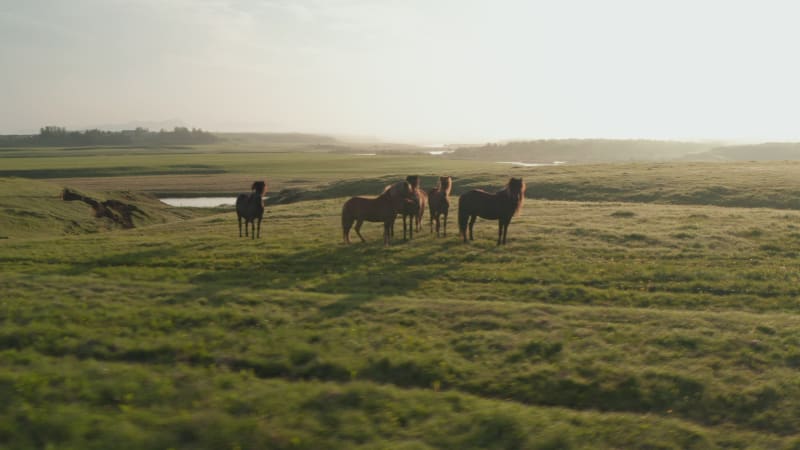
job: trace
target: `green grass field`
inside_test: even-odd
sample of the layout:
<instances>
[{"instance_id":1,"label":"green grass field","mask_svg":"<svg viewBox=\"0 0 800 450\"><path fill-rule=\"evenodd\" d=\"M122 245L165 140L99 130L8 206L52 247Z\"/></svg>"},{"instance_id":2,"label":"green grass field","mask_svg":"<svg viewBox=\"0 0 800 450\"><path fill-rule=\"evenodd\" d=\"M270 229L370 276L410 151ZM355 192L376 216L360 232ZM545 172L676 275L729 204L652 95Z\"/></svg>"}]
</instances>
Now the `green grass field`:
<instances>
[{"instance_id":1,"label":"green grass field","mask_svg":"<svg viewBox=\"0 0 800 450\"><path fill-rule=\"evenodd\" d=\"M92 156L0 156L6 176L34 175L37 179L0 178L0 444L0 448L363 449L490 448L499 449L626 448L800 448L800 286L800 215L795 194L800 191L800 165L792 163L678 164L627 164L526 168L407 155L361 157L321 153L221 155L205 150L179 155L151 155L135 161L107 149ZM507 247L495 247L496 223L479 219L472 244L460 243L454 213L445 239L423 232L415 240L382 247L380 224L365 224L366 244L341 245L340 207L349 194L376 194L388 182L409 173L420 173L427 187L438 174L454 175L457 193L472 187L499 188L510 175L523 175L529 186L522 215L512 220ZM233 210L180 210L163 206L145 194L125 194L149 213L130 231L92 222L87 206L56 199L64 185L116 199L121 191L221 193L244 191L255 176L279 186L303 186L311 200L268 208L260 241L239 238ZM168 167L189 164L215 167L218 183L181 185L191 174L176 173ZM125 173L122 166L164 171L138 177ZM85 170L65 176L47 170Z\"/></svg>"}]
</instances>

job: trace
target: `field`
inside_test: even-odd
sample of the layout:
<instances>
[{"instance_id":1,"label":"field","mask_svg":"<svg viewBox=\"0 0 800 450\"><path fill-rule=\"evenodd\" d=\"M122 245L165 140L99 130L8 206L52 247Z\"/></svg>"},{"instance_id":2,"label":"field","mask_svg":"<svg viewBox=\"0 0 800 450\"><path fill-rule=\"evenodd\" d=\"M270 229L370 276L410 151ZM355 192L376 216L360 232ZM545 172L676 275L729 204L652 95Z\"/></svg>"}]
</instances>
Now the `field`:
<instances>
[{"instance_id":1,"label":"field","mask_svg":"<svg viewBox=\"0 0 800 450\"><path fill-rule=\"evenodd\" d=\"M630 163L521 168L478 161L459 161L409 154L362 156L311 151L291 153L185 148L164 154L144 149L118 154L116 149L1 151L0 191L0 387L0 448L363 449L490 448L500 449L625 448L800 448L800 274L797 263L800 250L800 165L793 163ZM455 176L455 195L471 187L498 189L510 175L525 177L529 190L522 214L511 222L508 246L495 247L496 223L478 220L474 243L460 243L453 213L445 239L428 234L384 248L379 224L365 224L366 244L342 245L339 213L346 196L377 194L385 184L419 172L426 187L441 173ZM271 189L302 188L308 201L268 207L261 240L240 239L232 210L180 210L161 205L147 194L227 194L245 190L253 179L267 179ZM148 212L126 231L93 220L86 205L57 199L63 185L103 198L126 198Z\"/></svg>"}]
</instances>

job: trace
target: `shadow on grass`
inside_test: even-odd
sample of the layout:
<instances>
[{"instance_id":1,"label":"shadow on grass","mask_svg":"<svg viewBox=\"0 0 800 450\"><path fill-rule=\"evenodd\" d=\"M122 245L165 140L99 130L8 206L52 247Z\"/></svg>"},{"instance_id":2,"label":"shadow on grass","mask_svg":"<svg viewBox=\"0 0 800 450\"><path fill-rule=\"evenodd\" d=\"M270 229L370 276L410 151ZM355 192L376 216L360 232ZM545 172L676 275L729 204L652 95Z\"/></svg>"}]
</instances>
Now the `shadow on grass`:
<instances>
[{"instance_id":1,"label":"shadow on grass","mask_svg":"<svg viewBox=\"0 0 800 450\"><path fill-rule=\"evenodd\" d=\"M388 296L402 296L417 289L426 281L444 276L447 272L456 270L460 262L444 256L443 249L436 245L422 253L415 252L397 251L400 245L387 249L378 244L356 244L349 246L335 245L301 250L283 255L266 257L235 270L218 270L204 273L190 279L195 288L182 295L184 301L201 296L208 297L227 289L245 286L250 290L269 289L294 289L307 292L340 295L340 299L319 308L319 319L343 316L376 298Z\"/></svg>"},{"instance_id":2,"label":"shadow on grass","mask_svg":"<svg viewBox=\"0 0 800 450\"><path fill-rule=\"evenodd\" d=\"M419 247L398 240L392 247L386 248L376 242L346 246L339 244L323 245L286 252L282 249L267 251L264 255L242 254L241 267L231 268L236 262L236 257L226 256L227 260L215 261L206 255L202 259L192 260L191 250L182 246L165 243L152 247L87 259L56 270L59 275L75 276L87 274L98 269L114 267L125 267L149 269L190 269L197 274L188 279L188 289L170 297L170 303L185 303L204 298L212 305L219 306L240 300L230 290L244 288L251 292L262 290L286 290L336 295L336 300L319 308L319 319L343 316L380 297L408 295L428 281L443 277L459 268L463 261L472 261L476 252L491 251L487 246L470 245L470 254L465 257L453 257L451 250L466 245L450 238L435 241L434 245ZM214 265L226 268L214 269Z\"/></svg>"}]
</instances>

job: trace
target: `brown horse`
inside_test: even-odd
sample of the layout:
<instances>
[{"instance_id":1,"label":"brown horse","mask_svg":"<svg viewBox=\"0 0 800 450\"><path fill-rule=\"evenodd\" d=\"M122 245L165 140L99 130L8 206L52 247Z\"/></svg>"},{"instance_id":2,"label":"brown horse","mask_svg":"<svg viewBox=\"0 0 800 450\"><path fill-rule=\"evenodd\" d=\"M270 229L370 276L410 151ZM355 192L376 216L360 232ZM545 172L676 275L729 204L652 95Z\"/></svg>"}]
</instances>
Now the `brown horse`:
<instances>
[{"instance_id":1,"label":"brown horse","mask_svg":"<svg viewBox=\"0 0 800 450\"><path fill-rule=\"evenodd\" d=\"M439 181L436 187L431 189L428 194L429 199L430 219L430 224L431 234L433 231L433 225L435 220L437 237L440 235L440 216L443 217L443 235L446 236L446 226L450 203L449 197L453 180L448 176L439 177Z\"/></svg>"},{"instance_id":2,"label":"brown horse","mask_svg":"<svg viewBox=\"0 0 800 450\"><path fill-rule=\"evenodd\" d=\"M413 239L413 234L415 225L418 233L421 228L422 217L424 214L428 199L427 194L420 187L419 175L406 176L406 181L410 184L413 190L413 201L406 203L400 213L403 219L404 241L408 235L408 239Z\"/></svg>"},{"instance_id":3,"label":"brown horse","mask_svg":"<svg viewBox=\"0 0 800 450\"><path fill-rule=\"evenodd\" d=\"M342 211L342 219L343 237L345 244L350 244L350 230L355 221L355 230L362 242L366 241L360 233L360 229L364 221L375 222L384 222L384 245L389 245L391 227L397 215L403 208L407 201L412 200L413 196L413 191L410 184L404 180L390 186L379 196L373 199L361 197L351 197L344 205Z\"/></svg>"},{"instance_id":4,"label":"brown horse","mask_svg":"<svg viewBox=\"0 0 800 450\"><path fill-rule=\"evenodd\" d=\"M251 193L247 194L239 194L236 201L236 209L239 228L239 234L242 238L242 219L245 219L245 237L248 237L248 223L252 229L252 239L260 238L260 228L264 213L263 196L266 191L266 185L264 181L255 181L251 187ZM256 219L257 221L257 233L256 230Z\"/></svg>"},{"instance_id":5,"label":"brown horse","mask_svg":"<svg viewBox=\"0 0 800 450\"><path fill-rule=\"evenodd\" d=\"M419 207L418 213L416 215L416 230L417 232L421 231L421 226L425 210L428 204L429 199L427 194L424 190L420 189L417 192Z\"/></svg>"},{"instance_id":6,"label":"brown horse","mask_svg":"<svg viewBox=\"0 0 800 450\"><path fill-rule=\"evenodd\" d=\"M412 195L411 199L406 199L403 204L399 212L403 220L403 240L413 238L413 218L418 214L419 208L419 200L415 191ZM394 237L394 220L390 229L390 235Z\"/></svg>"},{"instance_id":7,"label":"brown horse","mask_svg":"<svg viewBox=\"0 0 800 450\"><path fill-rule=\"evenodd\" d=\"M487 219L497 219L499 224L497 245L505 244L508 226L512 217L520 211L524 200L525 190L525 185L522 178L511 178L504 189L494 194L481 190L471 190L461 195L459 199L459 223L460 233L463 237L464 242L467 242L467 225L469 225L469 240L473 240L473 226L478 216Z\"/></svg>"}]
</instances>

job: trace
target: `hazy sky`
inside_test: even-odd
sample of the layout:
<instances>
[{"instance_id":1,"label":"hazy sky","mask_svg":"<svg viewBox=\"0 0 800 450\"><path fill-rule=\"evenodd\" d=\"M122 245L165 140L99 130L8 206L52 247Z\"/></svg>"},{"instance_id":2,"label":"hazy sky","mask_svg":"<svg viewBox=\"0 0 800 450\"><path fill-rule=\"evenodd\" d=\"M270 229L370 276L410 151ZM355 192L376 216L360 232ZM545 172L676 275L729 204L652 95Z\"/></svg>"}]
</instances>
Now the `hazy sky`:
<instances>
[{"instance_id":1,"label":"hazy sky","mask_svg":"<svg viewBox=\"0 0 800 450\"><path fill-rule=\"evenodd\" d=\"M0 133L33 131L46 124L73 127L175 118L208 130L297 131L353 134L432 142L561 137L800 139L800 65L798 57L800 4L790 0L541 0L295 0L0 0Z\"/></svg>"}]
</instances>

